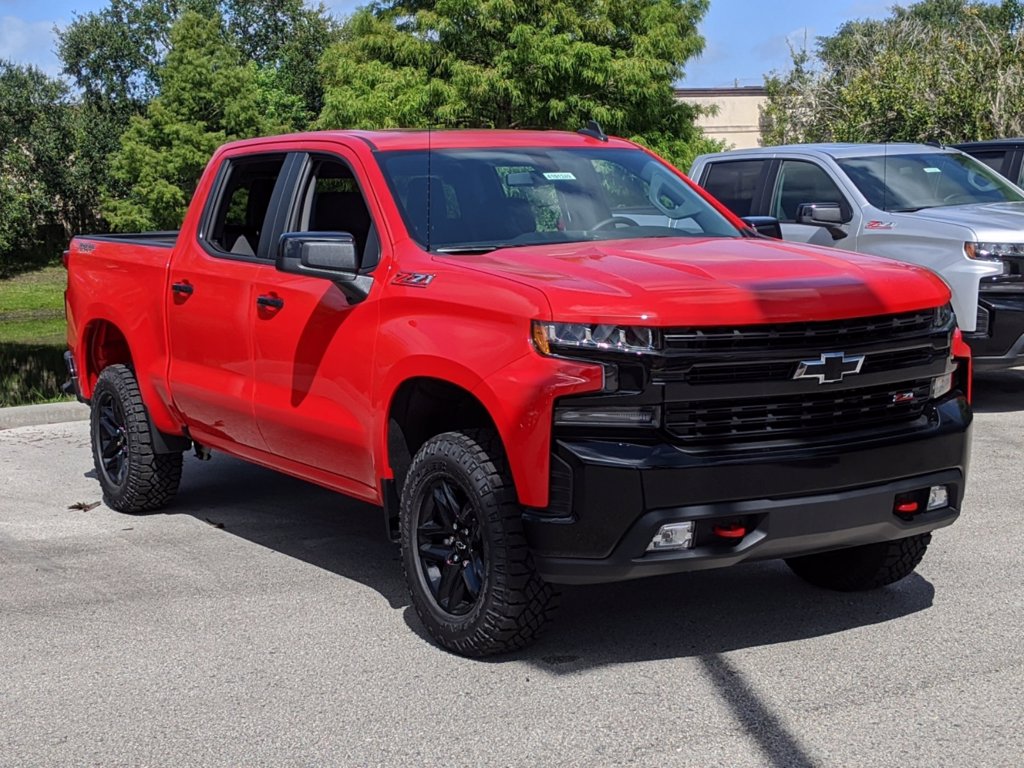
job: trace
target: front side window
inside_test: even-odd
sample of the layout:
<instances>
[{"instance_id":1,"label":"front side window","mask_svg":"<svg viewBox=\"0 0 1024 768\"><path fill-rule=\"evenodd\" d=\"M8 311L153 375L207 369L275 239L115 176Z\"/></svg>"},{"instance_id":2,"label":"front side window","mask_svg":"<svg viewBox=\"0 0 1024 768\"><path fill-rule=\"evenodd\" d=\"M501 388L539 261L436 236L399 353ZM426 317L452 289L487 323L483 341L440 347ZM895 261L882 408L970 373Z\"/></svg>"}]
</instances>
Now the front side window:
<instances>
[{"instance_id":1,"label":"front side window","mask_svg":"<svg viewBox=\"0 0 1024 768\"><path fill-rule=\"evenodd\" d=\"M379 241L366 202L356 178L347 164L335 158L315 156L310 161L308 174L305 178L295 215L286 230L301 232L327 232L346 233L352 236L362 264L367 268L374 266L379 258Z\"/></svg>"},{"instance_id":2,"label":"front side window","mask_svg":"<svg viewBox=\"0 0 1024 768\"><path fill-rule=\"evenodd\" d=\"M837 160L839 165L874 207L895 212L910 212L926 208L978 203L1023 201L1024 196L1007 181L982 163L964 154L944 152L890 154Z\"/></svg>"},{"instance_id":3,"label":"front side window","mask_svg":"<svg viewBox=\"0 0 1024 768\"><path fill-rule=\"evenodd\" d=\"M206 227L206 241L218 252L243 257L255 257L258 253L267 212L272 194L284 163L285 155L262 155L253 157L231 158L225 162L224 177L219 189L216 205Z\"/></svg>"},{"instance_id":4,"label":"front side window","mask_svg":"<svg viewBox=\"0 0 1024 768\"><path fill-rule=\"evenodd\" d=\"M426 249L451 252L485 251L501 247L628 238L697 236L736 237L741 233L669 168L643 151L630 149L523 149L474 149L382 152L379 156L381 168L396 199L410 235Z\"/></svg>"},{"instance_id":5,"label":"front side window","mask_svg":"<svg viewBox=\"0 0 1024 768\"><path fill-rule=\"evenodd\" d=\"M810 203L838 203L845 219L849 214L849 205L837 186L824 169L812 162L793 160L784 160L781 164L773 194L772 213L780 222L795 222L800 204Z\"/></svg>"}]
</instances>

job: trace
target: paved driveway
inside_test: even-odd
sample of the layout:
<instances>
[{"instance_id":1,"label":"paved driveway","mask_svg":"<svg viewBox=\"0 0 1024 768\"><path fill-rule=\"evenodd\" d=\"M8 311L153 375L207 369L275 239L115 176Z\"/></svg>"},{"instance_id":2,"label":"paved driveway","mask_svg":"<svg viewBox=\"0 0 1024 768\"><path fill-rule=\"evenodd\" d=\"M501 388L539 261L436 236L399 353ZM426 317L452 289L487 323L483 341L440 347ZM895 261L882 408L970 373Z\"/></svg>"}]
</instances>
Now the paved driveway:
<instances>
[{"instance_id":1,"label":"paved driveway","mask_svg":"<svg viewBox=\"0 0 1024 768\"><path fill-rule=\"evenodd\" d=\"M104 765L697 766L1020 766L1024 749L1024 533L1020 524L1024 479L1024 372L1012 371L979 381L973 464L965 516L938 534L917 575L875 594L832 594L804 585L777 563L565 591L561 615L541 642L518 656L483 662L448 656L426 641L406 597L396 550L384 540L379 512L328 492L219 455L207 463L188 460L180 496L164 515L125 517L104 507L70 511L69 504L98 501L84 422L0 430L0 766Z\"/></svg>"}]
</instances>

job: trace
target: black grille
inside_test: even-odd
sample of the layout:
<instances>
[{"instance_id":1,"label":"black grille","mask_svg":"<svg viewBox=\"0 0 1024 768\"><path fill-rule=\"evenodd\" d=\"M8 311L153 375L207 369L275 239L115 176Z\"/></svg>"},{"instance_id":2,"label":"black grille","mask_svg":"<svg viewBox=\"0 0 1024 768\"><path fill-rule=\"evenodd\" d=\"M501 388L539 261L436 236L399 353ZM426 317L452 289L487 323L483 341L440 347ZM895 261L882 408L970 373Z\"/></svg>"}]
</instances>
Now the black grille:
<instances>
[{"instance_id":1,"label":"black grille","mask_svg":"<svg viewBox=\"0 0 1024 768\"><path fill-rule=\"evenodd\" d=\"M689 442L735 442L827 434L908 421L921 417L929 397L930 379L865 388L815 392L808 394L707 401L667 403L665 416L666 428L677 437Z\"/></svg>"},{"instance_id":2,"label":"black grille","mask_svg":"<svg viewBox=\"0 0 1024 768\"><path fill-rule=\"evenodd\" d=\"M704 385L752 382L784 381L792 379L800 362L799 357L788 360L757 362L734 362L714 364L694 364L687 368L677 368L667 367L654 373L655 377L660 382L685 381L693 385ZM948 347L935 348L929 345L904 350L879 352L867 354L860 373L865 374L929 365L950 355Z\"/></svg>"},{"instance_id":3,"label":"black grille","mask_svg":"<svg viewBox=\"0 0 1024 768\"><path fill-rule=\"evenodd\" d=\"M901 314L809 323L793 323L753 326L690 328L669 329L664 334L666 350L701 352L721 352L751 350L763 351L781 349L828 349L849 347L855 344L876 343L916 338L931 333L935 315L934 310Z\"/></svg>"}]
</instances>

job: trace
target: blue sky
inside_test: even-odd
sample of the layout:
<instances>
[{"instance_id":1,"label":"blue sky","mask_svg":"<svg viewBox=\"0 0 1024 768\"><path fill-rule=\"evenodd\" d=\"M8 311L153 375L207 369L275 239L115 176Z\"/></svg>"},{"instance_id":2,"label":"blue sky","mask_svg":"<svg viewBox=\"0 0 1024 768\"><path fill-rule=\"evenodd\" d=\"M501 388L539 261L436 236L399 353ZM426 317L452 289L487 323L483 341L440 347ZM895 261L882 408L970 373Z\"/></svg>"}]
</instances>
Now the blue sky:
<instances>
[{"instance_id":1,"label":"blue sky","mask_svg":"<svg viewBox=\"0 0 1024 768\"><path fill-rule=\"evenodd\" d=\"M805 0L781 0L777 2L755 3L750 0L711 0L710 9L701 25L706 44L704 55L688 64L685 80L679 84L685 87L709 87L762 84L764 75L773 70L786 69L789 61L789 45L813 47L815 36L832 34L845 20L884 17L893 3L864 0L833 0L818 3ZM76 15L96 10L106 5L105 0L0 0L0 57L19 63L32 63L53 76L60 72L55 52L53 26L66 26ZM337 16L349 13L365 0L337 0L325 3Z\"/></svg>"}]
</instances>

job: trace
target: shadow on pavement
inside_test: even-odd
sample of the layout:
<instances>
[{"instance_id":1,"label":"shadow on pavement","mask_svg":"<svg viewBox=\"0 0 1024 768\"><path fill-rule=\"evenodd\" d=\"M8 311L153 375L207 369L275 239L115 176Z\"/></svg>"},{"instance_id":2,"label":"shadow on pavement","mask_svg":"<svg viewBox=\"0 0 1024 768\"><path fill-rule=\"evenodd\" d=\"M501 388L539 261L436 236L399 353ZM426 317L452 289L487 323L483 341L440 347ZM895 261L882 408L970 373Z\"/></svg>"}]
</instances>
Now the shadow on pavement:
<instances>
[{"instance_id":1,"label":"shadow on pavement","mask_svg":"<svg viewBox=\"0 0 1024 768\"><path fill-rule=\"evenodd\" d=\"M611 664L685 657L708 657L736 650L835 634L858 627L894 620L930 608L935 591L929 582L915 574L890 587L866 593L836 593L812 587L799 580L780 560L730 568L603 585L565 588L560 613L541 642L518 656L554 674L571 674L587 668Z\"/></svg>"},{"instance_id":2,"label":"shadow on pavement","mask_svg":"<svg viewBox=\"0 0 1024 768\"><path fill-rule=\"evenodd\" d=\"M386 539L382 511L378 508L288 476L216 453L212 461L202 462L187 456L180 492L167 510L167 514L187 514L257 544L363 584L377 591L396 609L409 604L402 573L399 548Z\"/></svg>"},{"instance_id":3,"label":"shadow on pavement","mask_svg":"<svg viewBox=\"0 0 1024 768\"><path fill-rule=\"evenodd\" d=\"M1024 410L1024 369L1011 369L1002 371L986 372L975 375L973 385L973 408L979 413L1000 413Z\"/></svg>"},{"instance_id":4,"label":"shadow on pavement","mask_svg":"<svg viewBox=\"0 0 1024 768\"><path fill-rule=\"evenodd\" d=\"M839 633L852 628L893 620L929 608L934 592L931 584L917 574L883 590L866 593L834 593L814 588L797 579L782 562L766 562L719 570L652 578L614 584L563 588L562 609L539 643L523 652L493 659L492 663L521 660L555 675L570 674L605 665L683 657L712 658L729 651ZM168 514L187 514L247 540L370 587L383 596L393 609L401 609L410 629L425 640L426 635L408 600L398 548L385 539L381 510L318 487L218 454L210 463L187 459L182 487Z\"/></svg>"}]
</instances>

